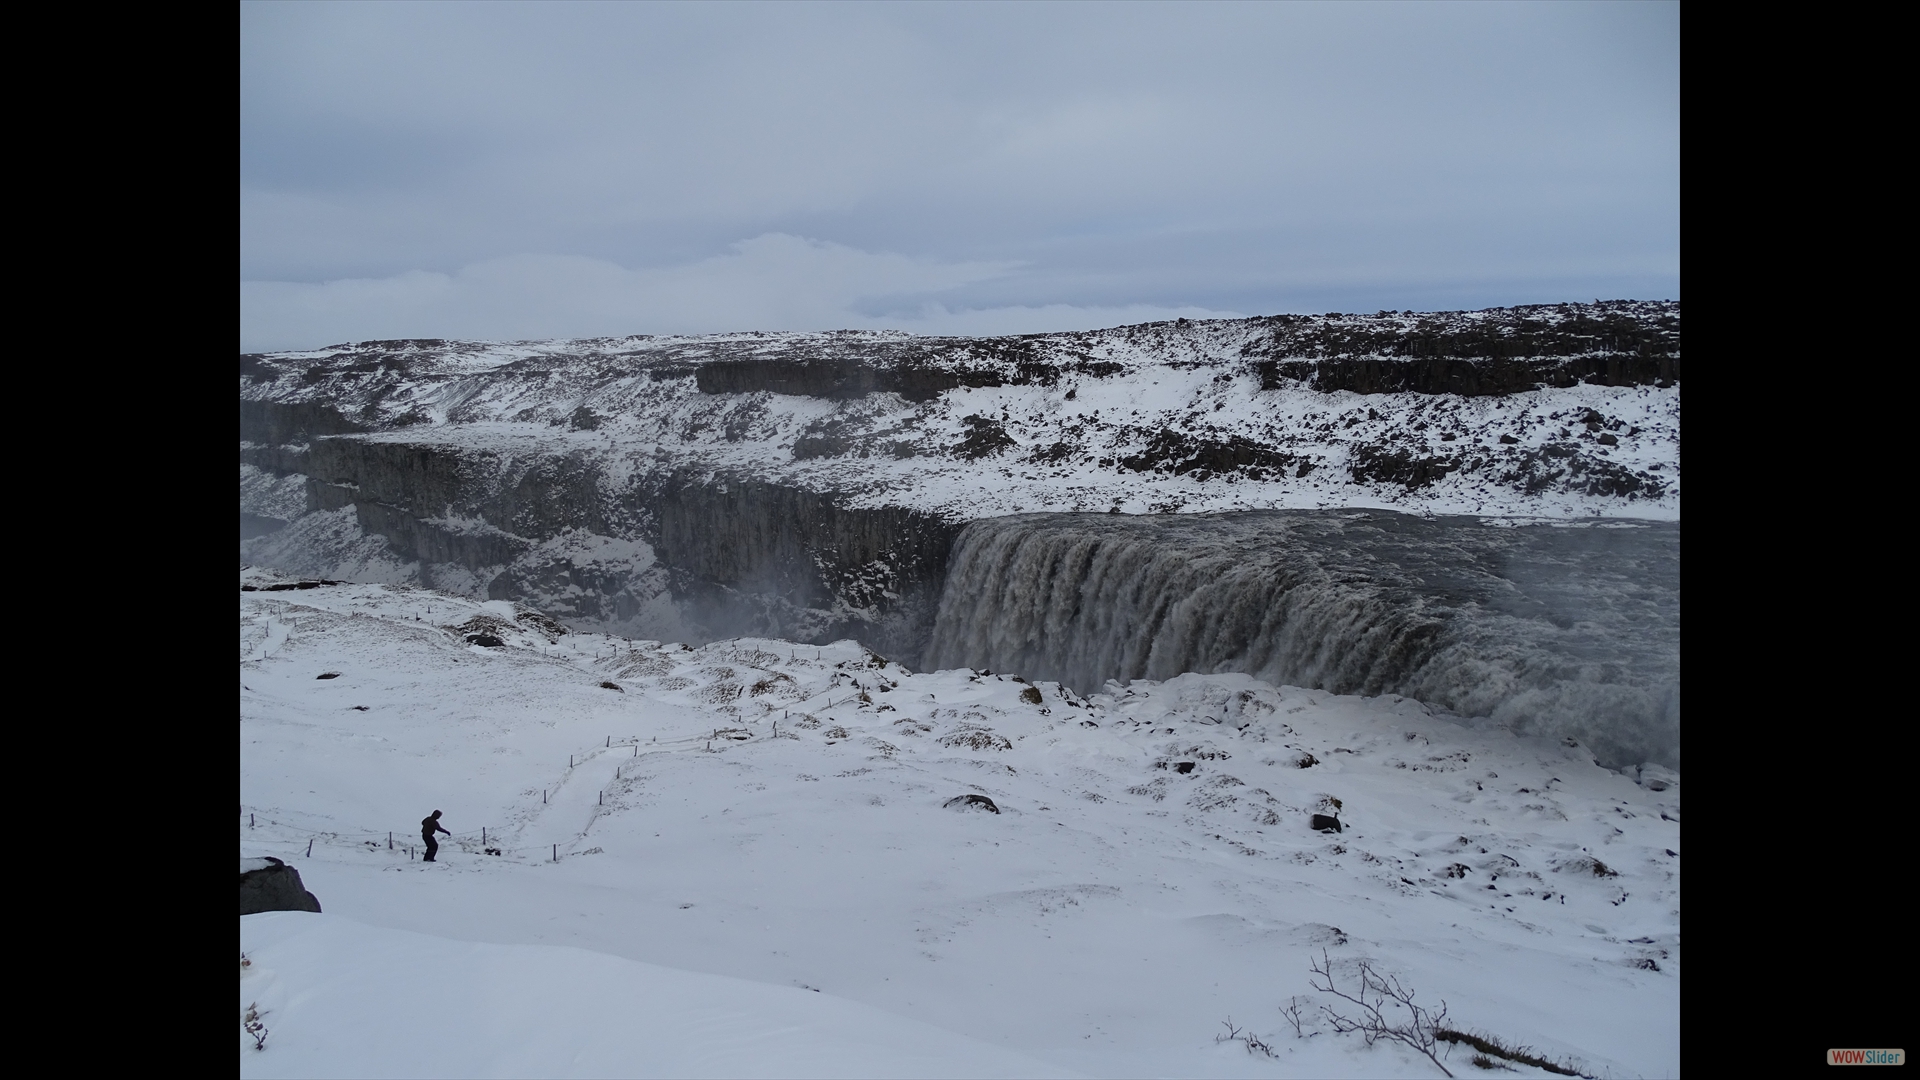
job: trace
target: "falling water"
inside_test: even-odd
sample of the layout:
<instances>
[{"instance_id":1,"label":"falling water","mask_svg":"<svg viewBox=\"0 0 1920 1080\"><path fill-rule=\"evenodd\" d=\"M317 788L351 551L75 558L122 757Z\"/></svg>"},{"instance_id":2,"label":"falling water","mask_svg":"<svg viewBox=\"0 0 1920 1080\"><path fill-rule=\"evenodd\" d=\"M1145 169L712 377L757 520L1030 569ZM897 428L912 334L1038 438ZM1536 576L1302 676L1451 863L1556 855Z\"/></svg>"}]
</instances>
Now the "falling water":
<instances>
[{"instance_id":1,"label":"falling water","mask_svg":"<svg viewBox=\"0 0 1920 1080\"><path fill-rule=\"evenodd\" d=\"M1653 762L1679 767L1679 525L1662 521L1523 524L1472 517L1423 518L1381 511L1261 511L1227 514L1135 517L1036 513L970 524L957 540L924 666L1000 669L1093 693L1110 680L1165 679L1184 672L1243 672L1265 680L1345 694L1402 694L1463 717L1483 717L1519 733L1578 738L1607 766Z\"/></svg>"}]
</instances>

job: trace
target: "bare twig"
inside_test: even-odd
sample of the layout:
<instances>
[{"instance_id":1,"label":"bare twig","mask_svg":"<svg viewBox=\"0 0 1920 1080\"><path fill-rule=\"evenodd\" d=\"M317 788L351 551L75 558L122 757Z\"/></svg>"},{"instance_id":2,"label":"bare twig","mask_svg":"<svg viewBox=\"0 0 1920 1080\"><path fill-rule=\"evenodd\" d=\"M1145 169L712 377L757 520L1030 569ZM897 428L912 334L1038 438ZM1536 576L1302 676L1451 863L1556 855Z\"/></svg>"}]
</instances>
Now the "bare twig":
<instances>
[{"instance_id":1,"label":"bare twig","mask_svg":"<svg viewBox=\"0 0 1920 1080\"><path fill-rule=\"evenodd\" d=\"M1280 1009L1295 1031L1297 1039L1306 1037L1302 1026L1303 1022L1300 1005L1301 999L1297 996L1289 1000L1289 1003Z\"/></svg>"},{"instance_id":2,"label":"bare twig","mask_svg":"<svg viewBox=\"0 0 1920 1080\"><path fill-rule=\"evenodd\" d=\"M255 1050L263 1050L268 1032L262 1020L262 1013L258 1010L257 1003L250 1003L243 1017L243 1030L250 1036L255 1039Z\"/></svg>"},{"instance_id":3,"label":"bare twig","mask_svg":"<svg viewBox=\"0 0 1920 1080\"><path fill-rule=\"evenodd\" d=\"M1259 1053L1270 1058L1277 1056L1272 1047L1259 1037L1249 1031L1233 1026L1230 1017L1222 1023L1227 1029L1227 1035L1216 1035L1216 1042L1233 1041L1242 1041L1250 1054Z\"/></svg>"},{"instance_id":4,"label":"bare twig","mask_svg":"<svg viewBox=\"0 0 1920 1080\"><path fill-rule=\"evenodd\" d=\"M1326 1005L1321 1009L1338 1033L1360 1032L1369 1046L1382 1039L1398 1042L1424 1055L1448 1077L1454 1076L1435 1054L1447 1011L1444 999L1436 1012L1414 1004L1415 991L1401 984L1396 976L1378 973L1366 959L1357 962L1358 986L1351 992L1340 989L1334 977L1330 960L1324 948L1322 961L1311 966L1313 988L1355 1005L1361 1010L1357 1016L1345 1015ZM1397 1022L1389 1019L1384 1009L1404 1011L1407 1018Z\"/></svg>"}]
</instances>

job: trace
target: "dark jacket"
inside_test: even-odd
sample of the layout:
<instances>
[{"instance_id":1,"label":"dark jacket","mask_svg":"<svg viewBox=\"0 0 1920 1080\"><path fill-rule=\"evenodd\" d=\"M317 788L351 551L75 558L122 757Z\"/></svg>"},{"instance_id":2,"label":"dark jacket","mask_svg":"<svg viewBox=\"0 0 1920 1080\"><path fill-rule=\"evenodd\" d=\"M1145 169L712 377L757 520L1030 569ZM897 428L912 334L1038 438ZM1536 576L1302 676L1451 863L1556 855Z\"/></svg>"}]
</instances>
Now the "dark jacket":
<instances>
[{"instance_id":1,"label":"dark jacket","mask_svg":"<svg viewBox=\"0 0 1920 1080\"><path fill-rule=\"evenodd\" d=\"M438 820L430 816L421 822L423 839L431 840L436 830L441 833L451 835L450 831L439 825Z\"/></svg>"}]
</instances>

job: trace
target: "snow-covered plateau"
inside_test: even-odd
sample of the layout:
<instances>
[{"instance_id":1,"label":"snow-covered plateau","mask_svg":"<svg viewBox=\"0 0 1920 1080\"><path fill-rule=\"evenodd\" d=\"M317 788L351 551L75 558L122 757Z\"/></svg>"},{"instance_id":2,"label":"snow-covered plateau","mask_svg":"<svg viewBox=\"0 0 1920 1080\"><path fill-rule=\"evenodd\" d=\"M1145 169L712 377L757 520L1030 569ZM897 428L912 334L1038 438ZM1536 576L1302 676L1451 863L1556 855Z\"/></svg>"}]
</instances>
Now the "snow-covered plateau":
<instances>
[{"instance_id":1,"label":"snow-covered plateau","mask_svg":"<svg viewBox=\"0 0 1920 1080\"><path fill-rule=\"evenodd\" d=\"M575 632L510 601L477 601L406 585L297 583L260 569L241 572L241 854L291 863L325 910L242 916L241 1005L264 1031L264 1050L242 1033L242 1076L423 1076L1417 1076L1474 1073L1472 1046L1437 1043L1439 1065L1396 1043L1337 1033L1324 1010L1353 1010L1312 985L1319 962L1348 990L1361 960L1396 977L1450 1024L1596 1076L1674 1076L1679 1054L1679 778L1665 769L1603 770L1584 746L1446 718L1408 698L1340 696L1223 673L1109 685L1093 695L974 669L911 672L850 641L817 646L743 638L694 647ZM418 821L437 808L450 831L434 864L419 861ZM1314 831L1314 814L1339 820L1340 832Z\"/></svg>"},{"instance_id":2,"label":"snow-covered plateau","mask_svg":"<svg viewBox=\"0 0 1920 1080\"><path fill-rule=\"evenodd\" d=\"M1344 1029L1365 971L1416 995L1383 1021L1485 1037L1582 1076L1673 1076L1679 1069L1679 305L1622 301L1446 313L1290 316L1003 338L929 338L861 332L523 342L383 341L241 358L241 857L289 863L324 909L242 915L243 1076L1417 1076L1539 1069L1480 1042L1407 1043ZM436 863L420 862L420 820L437 808L449 830Z\"/></svg>"}]
</instances>

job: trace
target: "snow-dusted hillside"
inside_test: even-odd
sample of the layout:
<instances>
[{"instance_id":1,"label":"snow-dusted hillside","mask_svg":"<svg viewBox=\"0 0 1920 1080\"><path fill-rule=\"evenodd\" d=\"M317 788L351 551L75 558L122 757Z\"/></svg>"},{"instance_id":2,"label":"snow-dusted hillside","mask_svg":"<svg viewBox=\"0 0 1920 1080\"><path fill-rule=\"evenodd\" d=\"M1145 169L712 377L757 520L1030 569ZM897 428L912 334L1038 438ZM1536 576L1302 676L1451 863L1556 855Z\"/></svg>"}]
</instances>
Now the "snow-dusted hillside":
<instances>
[{"instance_id":1,"label":"snow-dusted hillside","mask_svg":"<svg viewBox=\"0 0 1920 1080\"><path fill-rule=\"evenodd\" d=\"M1669 519L1678 516L1678 304L1613 304L1421 315L1339 316L1146 325L1096 332L995 339L927 339L881 333L751 334L521 343L375 342L241 358L243 418L253 418L242 462L290 472L303 456L286 440L367 431L372 441L456 447L518 460L575 455L594 459L616 481L669 466L731 471L846 496L851 506L903 506L957 520L1037 510L1192 512L1252 508L1374 506L1449 513L1602 514Z\"/></svg>"},{"instance_id":2,"label":"snow-dusted hillside","mask_svg":"<svg viewBox=\"0 0 1920 1080\"><path fill-rule=\"evenodd\" d=\"M1324 954L1345 979L1362 958L1403 979L1461 1028L1496 1035L1600 1076L1674 1075L1679 1051L1679 779L1663 770L1604 771L1584 747L1448 720L1407 699L1343 697L1231 675L1187 675L1081 695L972 669L912 673L857 646L740 638L697 648L571 632L510 601L480 602L407 586L291 584L256 569L241 576L241 852L293 862L327 913L243 916L241 1003L266 1009L267 1050L241 1049L242 1075L1034 1074L1043 1066L1087 1075L1438 1076L1425 1057L1330 1030L1308 972ZM408 857L420 819L436 807L454 832L435 866ZM1274 1058L1217 1039L1227 1018L1271 1044ZM1475 1071L1461 1046L1442 1059L1456 1076ZM1337 815L1343 832L1314 832L1313 813ZM968 794L991 798L998 813L951 804ZM1305 1005L1298 1037L1281 1008Z\"/></svg>"}]
</instances>

